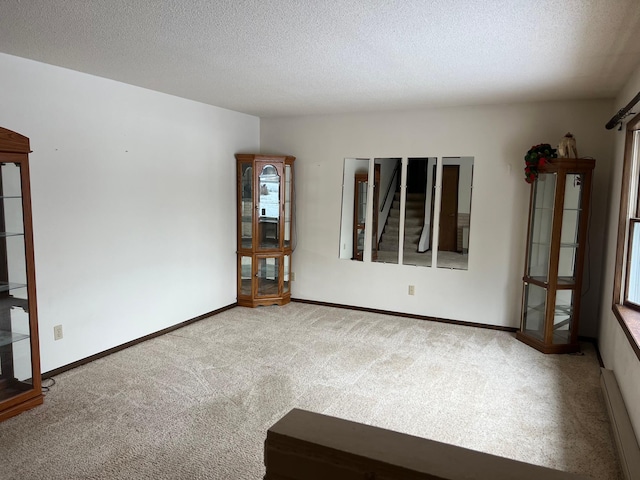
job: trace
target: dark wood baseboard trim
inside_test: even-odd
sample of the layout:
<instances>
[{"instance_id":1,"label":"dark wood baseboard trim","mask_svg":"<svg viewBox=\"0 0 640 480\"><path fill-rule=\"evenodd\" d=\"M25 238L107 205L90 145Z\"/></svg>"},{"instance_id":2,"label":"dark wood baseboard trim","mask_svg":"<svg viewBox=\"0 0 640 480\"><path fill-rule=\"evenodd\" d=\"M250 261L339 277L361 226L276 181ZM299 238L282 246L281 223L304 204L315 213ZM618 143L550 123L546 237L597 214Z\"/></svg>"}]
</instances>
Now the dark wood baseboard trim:
<instances>
[{"instance_id":1,"label":"dark wood baseboard trim","mask_svg":"<svg viewBox=\"0 0 640 480\"><path fill-rule=\"evenodd\" d=\"M42 374L42 379L46 379L101 358L143 342L171 332L201 320L221 313L237 306L237 302L182 322L172 326L139 338L82 359L55 369Z\"/></svg>"},{"instance_id":2,"label":"dark wood baseboard trim","mask_svg":"<svg viewBox=\"0 0 640 480\"><path fill-rule=\"evenodd\" d=\"M594 337L578 336L578 341L580 342L584 342L591 343L593 346L595 350L599 364L601 368L604 368L604 364L601 355L598 344L598 340Z\"/></svg>"},{"instance_id":3,"label":"dark wood baseboard trim","mask_svg":"<svg viewBox=\"0 0 640 480\"><path fill-rule=\"evenodd\" d=\"M292 298L291 301L293 302L338 308L382 314L435 322L445 323L463 326L468 326L493 330L504 331L513 333L519 330L517 327L506 327L477 323L428 316L383 310L375 309L371 308L354 306L309 300L304 299Z\"/></svg>"}]
</instances>

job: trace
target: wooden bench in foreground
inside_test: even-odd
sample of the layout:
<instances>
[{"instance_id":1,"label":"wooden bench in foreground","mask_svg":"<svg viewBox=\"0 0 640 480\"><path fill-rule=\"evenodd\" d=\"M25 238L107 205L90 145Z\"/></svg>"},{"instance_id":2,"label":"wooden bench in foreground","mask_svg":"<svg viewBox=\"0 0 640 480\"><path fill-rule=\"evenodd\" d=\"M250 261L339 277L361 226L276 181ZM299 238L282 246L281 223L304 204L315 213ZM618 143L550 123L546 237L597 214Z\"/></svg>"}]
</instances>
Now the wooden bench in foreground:
<instances>
[{"instance_id":1,"label":"wooden bench in foreground","mask_svg":"<svg viewBox=\"0 0 640 480\"><path fill-rule=\"evenodd\" d=\"M266 470L265 480L459 480L586 480L588 477L559 471L392 431L298 409L293 409L267 431L264 459Z\"/></svg>"}]
</instances>

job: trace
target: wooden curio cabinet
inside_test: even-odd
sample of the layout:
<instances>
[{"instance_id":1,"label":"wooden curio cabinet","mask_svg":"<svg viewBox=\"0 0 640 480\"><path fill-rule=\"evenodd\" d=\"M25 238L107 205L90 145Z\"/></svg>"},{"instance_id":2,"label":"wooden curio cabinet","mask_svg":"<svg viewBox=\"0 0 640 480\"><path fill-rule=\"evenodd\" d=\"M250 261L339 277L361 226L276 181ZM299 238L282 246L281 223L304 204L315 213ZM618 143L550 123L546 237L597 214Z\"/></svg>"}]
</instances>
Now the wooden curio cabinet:
<instances>
[{"instance_id":1,"label":"wooden curio cabinet","mask_svg":"<svg viewBox=\"0 0 640 480\"><path fill-rule=\"evenodd\" d=\"M18 414L43 402L40 367L32 228L28 156L30 152L29 139L12 131L0 128L0 421Z\"/></svg>"},{"instance_id":2,"label":"wooden curio cabinet","mask_svg":"<svg viewBox=\"0 0 640 480\"><path fill-rule=\"evenodd\" d=\"M571 353L579 350L578 333L583 267L586 248L592 175L596 160L588 159L555 158L539 170L539 176L532 184L530 202L528 236L525 266L521 326L516 338L545 353Z\"/></svg>"},{"instance_id":3,"label":"wooden curio cabinet","mask_svg":"<svg viewBox=\"0 0 640 480\"><path fill-rule=\"evenodd\" d=\"M250 154L237 154L237 265L237 297L239 305L251 307L270 305L282 305L288 303L291 297L291 258L293 247L294 202L293 165L296 157Z\"/></svg>"}]
</instances>

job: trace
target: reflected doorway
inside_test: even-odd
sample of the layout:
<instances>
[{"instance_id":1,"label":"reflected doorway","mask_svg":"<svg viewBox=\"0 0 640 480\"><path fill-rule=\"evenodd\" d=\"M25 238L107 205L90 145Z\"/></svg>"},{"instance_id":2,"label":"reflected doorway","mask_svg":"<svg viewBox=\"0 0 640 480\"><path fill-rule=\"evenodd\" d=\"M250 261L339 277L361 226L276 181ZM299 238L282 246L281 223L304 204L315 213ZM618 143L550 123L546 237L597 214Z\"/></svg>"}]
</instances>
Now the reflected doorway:
<instances>
[{"instance_id":1,"label":"reflected doorway","mask_svg":"<svg viewBox=\"0 0 640 480\"><path fill-rule=\"evenodd\" d=\"M458 197L459 165L443 165L443 170L441 196L441 210L439 224L439 250L444 251L454 252L458 251L457 242L458 220Z\"/></svg>"}]
</instances>

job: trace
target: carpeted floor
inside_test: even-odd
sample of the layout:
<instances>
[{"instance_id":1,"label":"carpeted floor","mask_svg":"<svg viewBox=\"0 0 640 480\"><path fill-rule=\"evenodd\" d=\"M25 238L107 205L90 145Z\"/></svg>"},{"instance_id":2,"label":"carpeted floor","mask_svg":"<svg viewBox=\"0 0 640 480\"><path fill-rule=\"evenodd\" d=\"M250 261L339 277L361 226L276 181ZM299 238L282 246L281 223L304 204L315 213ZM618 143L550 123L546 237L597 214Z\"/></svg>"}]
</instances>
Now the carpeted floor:
<instances>
[{"instance_id":1,"label":"carpeted floor","mask_svg":"<svg viewBox=\"0 0 640 480\"><path fill-rule=\"evenodd\" d=\"M59 375L44 405L0 424L0 479L191 479L258 480L264 473L262 454L266 430L294 406L549 467L586 474L597 480L621 479L599 383L599 366L593 345L583 344L584 355L546 356L521 343L510 333L294 303L282 307L236 308Z\"/></svg>"}]
</instances>

